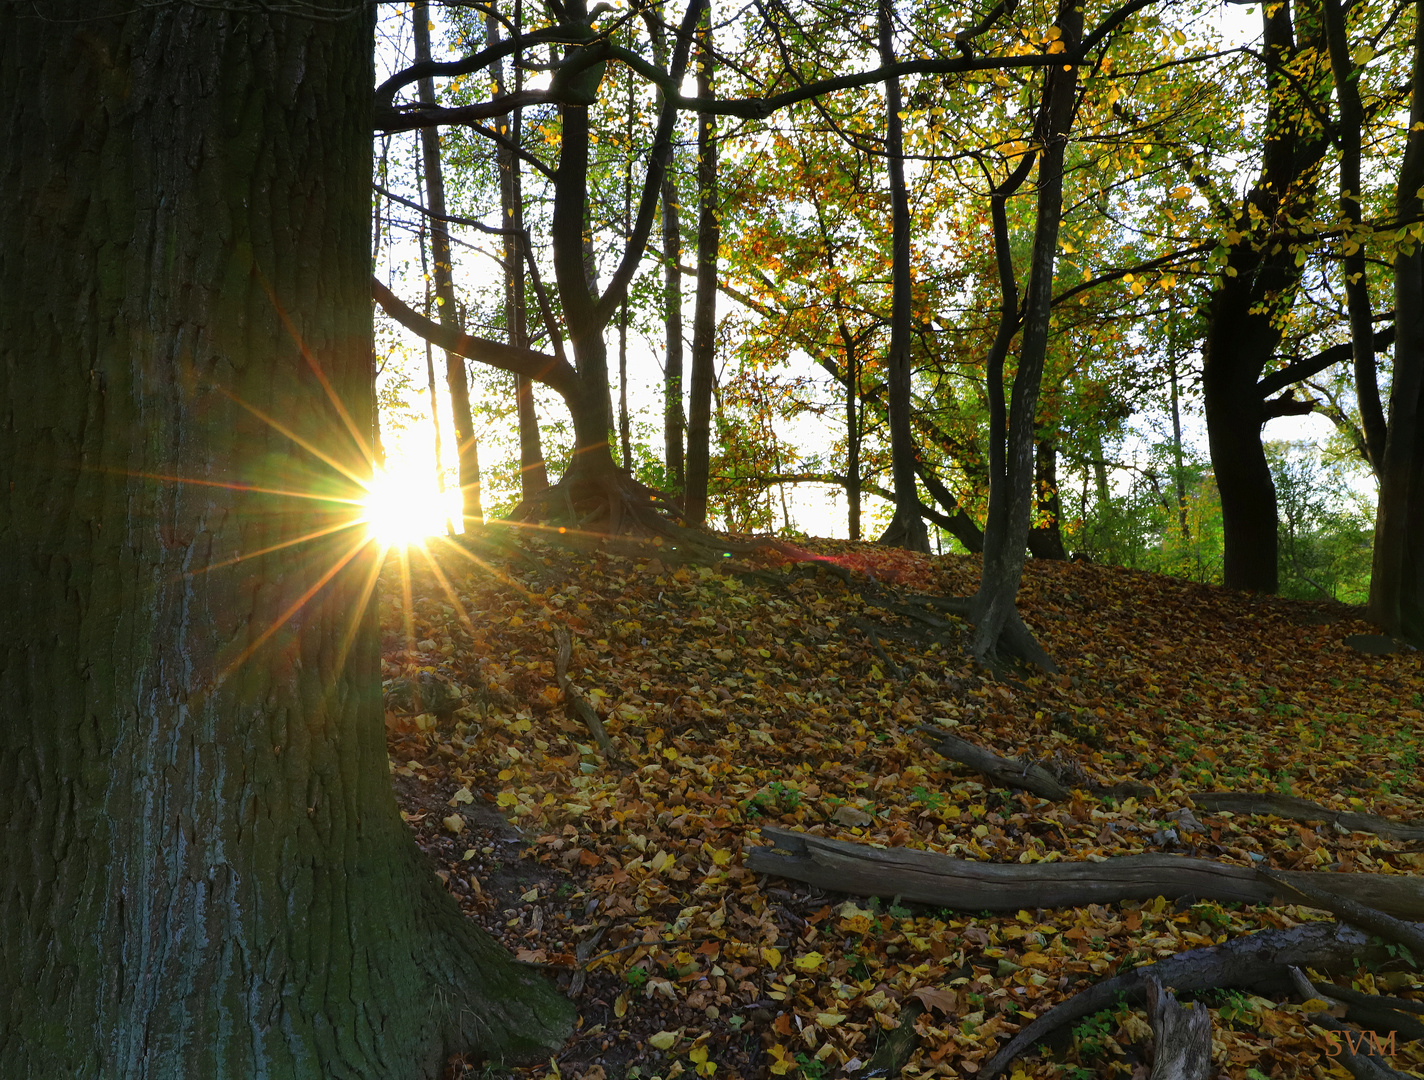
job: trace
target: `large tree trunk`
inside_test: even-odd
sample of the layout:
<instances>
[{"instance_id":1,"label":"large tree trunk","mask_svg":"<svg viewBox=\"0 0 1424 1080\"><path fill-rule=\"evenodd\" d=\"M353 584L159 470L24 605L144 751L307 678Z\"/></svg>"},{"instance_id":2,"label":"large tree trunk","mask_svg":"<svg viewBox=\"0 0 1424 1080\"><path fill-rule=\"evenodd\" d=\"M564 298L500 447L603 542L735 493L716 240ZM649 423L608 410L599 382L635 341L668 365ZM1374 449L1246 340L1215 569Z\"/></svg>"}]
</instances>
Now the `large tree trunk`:
<instances>
[{"instance_id":1,"label":"large tree trunk","mask_svg":"<svg viewBox=\"0 0 1424 1080\"><path fill-rule=\"evenodd\" d=\"M1325 93L1318 79L1303 83L1286 70L1298 53L1290 5L1264 5L1263 34L1268 101L1265 130L1272 133L1263 146L1261 171L1235 224L1243 239L1230 247L1225 272L1218 280L1208 306L1208 325L1203 346L1202 388L1212 464L1221 500L1224 544L1223 583L1233 588L1275 592L1278 585L1277 518L1274 486L1261 441L1261 426L1270 416L1259 381L1281 338L1284 313L1289 311L1302 274L1288 245L1269 243L1271 231L1314 213L1317 167L1329 140L1297 123L1302 85L1319 98ZM1323 47L1318 22L1301 17L1302 49Z\"/></svg>"},{"instance_id":2,"label":"large tree trunk","mask_svg":"<svg viewBox=\"0 0 1424 1080\"><path fill-rule=\"evenodd\" d=\"M699 200L696 292L694 306L687 434L686 485L683 507L688 525L702 525L706 522L710 460L712 393L715 367L716 283L720 232L718 203L716 121L713 114L698 114L698 161L697 176ZM712 96L714 62L710 38L711 11L709 2L705 26L698 34L697 85L698 97Z\"/></svg>"},{"instance_id":3,"label":"large tree trunk","mask_svg":"<svg viewBox=\"0 0 1424 1080\"><path fill-rule=\"evenodd\" d=\"M0 1060L9 1078L409 1078L437 1076L453 1051L545 1055L570 1028L571 1007L466 920L419 854L392 800L383 732L373 591L377 558L347 503L370 473L370 325L371 13L327 19L111 0L52 1L39 19L21 5L0 4L0 109L9 148L0 170L0 454L0 926ZM352 528L321 538L321 528L345 519Z\"/></svg>"},{"instance_id":4,"label":"large tree trunk","mask_svg":"<svg viewBox=\"0 0 1424 1080\"><path fill-rule=\"evenodd\" d=\"M438 128L422 128L421 140L427 199L430 216L432 267L440 324L462 330L453 284L453 269ZM477 445L475 441L464 356L446 352L446 377L451 403L457 447L463 514L466 524L483 522ZM420 0L411 8L416 62L430 59L428 4ZM422 104L435 104L433 80L426 77L418 82L418 95Z\"/></svg>"},{"instance_id":5,"label":"large tree trunk","mask_svg":"<svg viewBox=\"0 0 1424 1080\"><path fill-rule=\"evenodd\" d=\"M890 339L887 360L887 403L891 443L891 461L895 507L892 520L877 542L920 552L929 552L928 532L922 518L915 471L915 443L911 423L911 372L910 353L911 291L910 256L911 226L905 176L900 82L897 76L885 81L886 127L886 148L892 224L892 273ZM895 63L891 0L880 0L878 7L879 54L882 66L889 67Z\"/></svg>"},{"instance_id":6,"label":"large tree trunk","mask_svg":"<svg viewBox=\"0 0 1424 1080\"><path fill-rule=\"evenodd\" d=\"M1424 644L1424 422L1424 286L1424 246L1416 241L1398 252L1394 267L1396 334L1394 367L1376 523L1369 607L1370 618L1387 631ZM1399 177L1396 210L1399 220L1418 219L1424 206L1417 193L1424 182L1424 134L1415 125L1424 124L1424 3L1417 1L1409 135Z\"/></svg>"}]
</instances>

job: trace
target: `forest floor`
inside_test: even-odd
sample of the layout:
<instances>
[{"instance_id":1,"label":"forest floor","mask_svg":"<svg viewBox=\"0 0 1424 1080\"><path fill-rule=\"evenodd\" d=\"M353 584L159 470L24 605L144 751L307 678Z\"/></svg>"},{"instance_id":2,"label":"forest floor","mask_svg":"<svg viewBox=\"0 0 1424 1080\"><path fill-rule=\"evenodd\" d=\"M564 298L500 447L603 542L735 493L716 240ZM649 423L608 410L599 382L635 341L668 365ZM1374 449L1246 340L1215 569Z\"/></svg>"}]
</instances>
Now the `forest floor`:
<instances>
[{"instance_id":1,"label":"forest floor","mask_svg":"<svg viewBox=\"0 0 1424 1080\"><path fill-rule=\"evenodd\" d=\"M1029 562L1019 604L1063 675L985 673L960 648L960 630L936 631L893 610L894 594L968 595L978 582L977 558L920 556L844 542L808 541L821 561L790 562L780 553L686 565L670 550L532 541L490 556L443 543L387 565L380 599L390 758L403 815L462 907L523 960L543 966L580 1008L579 1031L555 1058L520 1075L607 1078L868 1076L890 1032L913 1023L906 1076L973 1076L1012 1032L1073 992L1129 966L1258 930L1329 918L1311 907L1156 900L996 913L955 911L830 892L745 868L763 826L1000 862L1080 861L1138 852L1181 853L1244 866L1398 874L1424 873L1424 845L1321 824L1195 811L1205 832L1172 828L1191 791L1232 790L1296 795L1328 806L1424 823L1424 679L1420 654L1362 655L1344 639L1369 630L1354 608L1246 595L1177 579L1083 563ZM1234 1079L1347 1076L1301 1005L1240 992L1210 993L1216 1071ZM1147 1076L1152 1035L1140 1012L1124 1005L1087 1019L1013 1065L1014 1077ZM1052 802L1005 789L937 754L915 727L935 724L1000 754L1043 762L1088 787L1135 779L1153 789L1140 797ZM555 668L560 628L573 637L569 678L607 726L617 757L605 761L586 725L566 709ZM1339 984L1424 1000L1424 978L1402 963L1338 976ZM1424 1044L1399 1042L1395 1066L1424 1074ZM422 701L401 692L425 672ZM437 715L419 710L445 693Z\"/></svg>"}]
</instances>

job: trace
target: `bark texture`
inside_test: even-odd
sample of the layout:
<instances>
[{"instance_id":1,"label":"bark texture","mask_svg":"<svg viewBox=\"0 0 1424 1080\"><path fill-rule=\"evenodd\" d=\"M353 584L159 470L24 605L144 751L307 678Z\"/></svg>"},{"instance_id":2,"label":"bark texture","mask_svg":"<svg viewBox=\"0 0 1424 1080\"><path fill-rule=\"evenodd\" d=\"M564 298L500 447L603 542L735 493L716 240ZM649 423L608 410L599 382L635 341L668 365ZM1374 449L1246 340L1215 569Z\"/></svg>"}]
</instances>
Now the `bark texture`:
<instances>
[{"instance_id":1,"label":"bark texture","mask_svg":"<svg viewBox=\"0 0 1424 1080\"><path fill-rule=\"evenodd\" d=\"M402 827L391 793L384 742L372 593L377 565L348 503L370 471L371 345L369 304L372 30L367 9L331 19L89 0L44 6L0 5L0 114L9 146L0 175L0 611L0 1057L6 1077L203 1078L435 1077L453 1051L524 1055L547 1052L570 1027L570 1007L463 918Z\"/></svg>"}]
</instances>

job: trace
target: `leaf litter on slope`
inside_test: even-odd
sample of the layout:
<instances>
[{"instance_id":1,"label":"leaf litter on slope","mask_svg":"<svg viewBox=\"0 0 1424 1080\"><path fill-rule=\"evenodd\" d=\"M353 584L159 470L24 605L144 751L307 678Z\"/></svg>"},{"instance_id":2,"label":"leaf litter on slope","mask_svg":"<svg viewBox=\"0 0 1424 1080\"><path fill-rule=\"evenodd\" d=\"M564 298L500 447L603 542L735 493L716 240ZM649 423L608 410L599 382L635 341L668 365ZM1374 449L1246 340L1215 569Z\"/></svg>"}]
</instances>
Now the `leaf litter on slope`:
<instances>
[{"instance_id":1,"label":"leaf litter on slope","mask_svg":"<svg viewBox=\"0 0 1424 1080\"><path fill-rule=\"evenodd\" d=\"M905 1075L971 1075L1020 1024L1118 968L1254 930L1322 917L1311 909L1136 903L988 916L831 895L743 869L740 855L767 824L869 843L927 848L966 858L1027 862L1168 851L1251 865L1400 874L1424 870L1418 845L1273 819L1201 814L1207 834L1178 836L1164 828L1192 790L1272 791L1403 819L1420 816L1421 679L1417 655L1363 657L1343 645L1344 636L1366 628L1342 607L1253 597L1175 579L1088 564L1030 562L1021 599L1026 618L1066 675L996 679L973 666L949 636L935 642L883 606L889 592L965 596L977 584L977 558L923 556L842 542L815 542L815 563L790 564L778 553L711 567L675 564L657 551L580 550L526 540L526 560L485 568L456 553L439 557L441 574L413 565L410 611L393 562L381 603L386 678L426 673L455 687L463 702L450 717L387 713L391 759L403 812L459 902L522 959L544 965L579 1001L581 1030L559 1058L533 1072L576 1076L855 1075L912 1000L917 1048ZM1297 1009L1234 995L1215 1008L1218 1062L1226 1075L1305 1075L1322 1062L1323 1037ZM1091 785L1135 778L1155 794L1106 803L1080 795L1061 805L994 788L933 752L913 729L936 723L1003 755L1058 763ZM1073 1066L1132 1074L1151 1045L1141 1018L1121 1009L1046 1058L1021 1061L1023 1075L1054 1076ZM603 762L586 727L567 717L553 667L558 626L575 635L569 675L614 738L622 761ZM863 627L884 627L876 646Z\"/></svg>"}]
</instances>

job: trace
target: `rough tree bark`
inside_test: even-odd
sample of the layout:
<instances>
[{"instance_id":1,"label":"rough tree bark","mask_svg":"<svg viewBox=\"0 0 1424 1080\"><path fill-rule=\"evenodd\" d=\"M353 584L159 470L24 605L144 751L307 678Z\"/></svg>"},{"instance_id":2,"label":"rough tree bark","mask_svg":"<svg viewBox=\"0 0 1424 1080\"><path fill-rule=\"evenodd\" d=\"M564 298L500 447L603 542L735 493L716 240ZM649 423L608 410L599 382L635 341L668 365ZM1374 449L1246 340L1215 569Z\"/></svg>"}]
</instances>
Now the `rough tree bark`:
<instances>
[{"instance_id":1,"label":"rough tree bark","mask_svg":"<svg viewBox=\"0 0 1424 1080\"><path fill-rule=\"evenodd\" d=\"M702 112L698 116L698 157L697 176L699 203L696 294L694 304L687 434L686 487L683 503L685 519L690 526L704 525L707 513L711 431L712 392L714 377L718 248L720 243L717 173L716 117ZM704 16L708 23L698 34L697 87L698 97L711 98L713 90L713 56L710 37L711 12L709 4Z\"/></svg>"},{"instance_id":2,"label":"rough tree bark","mask_svg":"<svg viewBox=\"0 0 1424 1080\"><path fill-rule=\"evenodd\" d=\"M421 144L430 226L432 269L440 324L459 329L460 321L453 283L453 268L438 128L429 127L421 130ZM464 357L446 351L446 380L452 408L464 521L483 523L477 443L474 434ZM421 0L412 7L415 61L430 60L429 17L428 4ZM418 96L423 105L435 102L433 80L425 77L418 82Z\"/></svg>"},{"instance_id":3,"label":"rough tree bark","mask_svg":"<svg viewBox=\"0 0 1424 1080\"><path fill-rule=\"evenodd\" d=\"M1424 246L1416 240L1402 245L1395 257L1394 272L1396 333L1395 354L1376 523L1369 607L1369 617L1386 631L1424 644L1424 423L1424 278ZM1424 212L1424 201L1417 195L1424 182L1424 132L1414 126L1424 123L1424 21L1416 24L1413 61L1409 135L1398 181L1396 210L1399 220L1418 219ZM1424 16L1424 4L1416 0L1416 17Z\"/></svg>"},{"instance_id":4,"label":"rough tree bark","mask_svg":"<svg viewBox=\"0 0 1424 1080\"><path fill-rule=\"evenodd\" d=\"M371 8L332 1L328 18L102 0L54 1L36 18L28 5L0 4L0 109L10 149L0 167L0 607L0 1052L7 1078L436 1077L453 1051L544 1054L570 1029L571 1007L468 922L422 858L395 810L383 734L373 553L344 502L370 473L370 332Z\"/></svg>"},{"instance_id":5,"label":"rough tree bark","mask_svg":"<svg viewBox=\"0 0 1424 1080\"><path fill-rule=\"evenodd\" d=\"M929 551L928 533L921 512L915 468L916 448L911 421L912 399L912 378L910 354L912 282L910 268L911 223L904 169L904 147L900 79L894 76L885 81L886 129L885 141L892 221L892 273L890 335L887 360L888 408L891 448L892 486L895 496L894 515L877 542L925 553ZM888 0L880 0L877 6L880 62L885 68L895 64L892 6Z\"/></svg>"}]
</instances>

